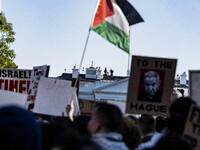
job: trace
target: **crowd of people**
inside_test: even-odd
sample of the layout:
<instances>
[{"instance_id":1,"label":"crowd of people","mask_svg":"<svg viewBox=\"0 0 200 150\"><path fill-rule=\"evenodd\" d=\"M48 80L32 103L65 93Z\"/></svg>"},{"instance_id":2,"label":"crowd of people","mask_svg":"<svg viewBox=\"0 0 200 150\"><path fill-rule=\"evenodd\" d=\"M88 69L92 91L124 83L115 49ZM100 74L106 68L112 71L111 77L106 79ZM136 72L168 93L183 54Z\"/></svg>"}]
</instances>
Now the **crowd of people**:
<instances>
[{"instance_id":1,"label":"crowd of people","mask_svg":"<svg viewBox=\"0 0 200 150\"><path fill-rule=\"evenodd\" d=\"M80 150L178 150L176 149L185 150L192 150L194 146L191 140L183 135L184 126L188 115L191 104L195 103L193 100L187 97L184 97L175 99L172 103L169 110L169 117L157 117L147 114L143 114L138 118L131 115L127 116L121 112L117 106L105 103L97 103L95 106L91 115L82 114L73 118L69 117L54 117L50 119L38 119L38 116L17 106L8 106L0 108L0 148L6 150Z\"/></svg>"}]
</instances>

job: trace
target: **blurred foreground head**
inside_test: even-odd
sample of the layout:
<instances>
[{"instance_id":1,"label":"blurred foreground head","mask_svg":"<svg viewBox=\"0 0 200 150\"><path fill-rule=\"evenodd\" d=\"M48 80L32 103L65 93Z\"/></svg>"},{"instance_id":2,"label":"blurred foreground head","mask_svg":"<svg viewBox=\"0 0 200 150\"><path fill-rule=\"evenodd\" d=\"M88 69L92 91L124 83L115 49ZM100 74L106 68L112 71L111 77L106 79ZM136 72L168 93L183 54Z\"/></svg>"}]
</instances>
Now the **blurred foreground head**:
<instances>
[{"instance_id":1,"label":"blurred foreground head","mask_svg":"<svg viewBox=\"0 0 200 150\"><path fill-rule=\"evenodd\" d=\"M88 125L88 129L90 132L91 133L95 133L112 132L117 132L119 129L121 125L122 121L122 114L120 110L117 106L111 104L103 103L98 103L94 108L92 114L92 116L90 120Z\"/></svg>"},{"instance_id":2,"label":"blurred foreground head","mask_svg":"<svg viewBox=\"0 0 200 150\"><path fill-rule=\"evenodd\" d=\"M179 98L172 102L172 104L171 104L169 109L170 115L169 119L168 120L168 126L169 130L173 131L177 133L181 134L183 133L185 122L186 124L187 117L189 113L191 104L195 104L195 103L191 98L187 97L183 97Z\"/></svg>"},{"instance_id":3,"label":"blurred foreground head","mask_svg":"<svg viewBox=\"0 0 200 150\"><path fill-rule=\"evenodd\" d=\"M0 148L6 150L40 150L41 139L40 132L40 128L33 115L29 112L21 108L14 106L6 106L8 107L4 107L0 108Z\"/></svg>"}]
</instances>

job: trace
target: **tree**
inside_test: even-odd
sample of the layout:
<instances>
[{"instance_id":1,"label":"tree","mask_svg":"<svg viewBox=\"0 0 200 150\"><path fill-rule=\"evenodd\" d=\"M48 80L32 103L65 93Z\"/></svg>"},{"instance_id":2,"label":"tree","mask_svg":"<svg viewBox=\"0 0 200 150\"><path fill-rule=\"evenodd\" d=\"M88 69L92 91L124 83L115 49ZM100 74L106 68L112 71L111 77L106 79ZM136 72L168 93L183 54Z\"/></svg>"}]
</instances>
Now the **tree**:
<instances>
[{"instance_id":1,"label":"tree","mask_svg":"<svg viewBox=\"0 0 200 150\"><path fill-rule=\"evenodd\" d=\"M18 66L14 63L14 59L16 56L14 52L14 50L10 49L9 45L13 43L15 40L14 36L15 34L14 30L13 32L12 24L7 22L5 17L3 13L0 13L0 68L17 68Z\"/></svg>"}]
</instances>

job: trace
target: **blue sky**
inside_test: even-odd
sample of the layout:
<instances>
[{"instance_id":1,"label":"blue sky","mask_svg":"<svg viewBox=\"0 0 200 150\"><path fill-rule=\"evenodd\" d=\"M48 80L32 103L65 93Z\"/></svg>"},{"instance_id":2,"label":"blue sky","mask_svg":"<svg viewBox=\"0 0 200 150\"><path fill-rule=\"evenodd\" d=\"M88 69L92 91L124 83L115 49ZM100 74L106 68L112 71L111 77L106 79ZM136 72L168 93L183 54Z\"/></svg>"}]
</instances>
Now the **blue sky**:
<instances>
[{"instance_id":1,"label":"blue sky","mask_svg":"<svg viewBox=\"0 0 200 150\"><path fill-rule=\"evenodd\" d=\"M66 68L66 72L70 72L74 65L79 66L89 27L92 21L97 0L12 0L2 0L2 12L4 12L8 22L13 23L13 28L16 33L16 41L11 46L17 55L15 61L20 69L30 69L34 66L42 65L46 64L51 66L49 75L55 77L61 75ZM195 0L128 0L137 10L146 22L131 26L131 32L130 51L132 55L151 56L167 58L176 58L178 61L176 72L180 74L192 69L200 69L200 16L200 0ZM126 75L128 64L128 55L118 48L105 40L94 32L91 31L85 56L82 67L86 68L91 66L92 60L94 67L101 67L102 72L106 66L109 71L111 67L114 71L114 75Z\"/></svg>"}]
</instances>

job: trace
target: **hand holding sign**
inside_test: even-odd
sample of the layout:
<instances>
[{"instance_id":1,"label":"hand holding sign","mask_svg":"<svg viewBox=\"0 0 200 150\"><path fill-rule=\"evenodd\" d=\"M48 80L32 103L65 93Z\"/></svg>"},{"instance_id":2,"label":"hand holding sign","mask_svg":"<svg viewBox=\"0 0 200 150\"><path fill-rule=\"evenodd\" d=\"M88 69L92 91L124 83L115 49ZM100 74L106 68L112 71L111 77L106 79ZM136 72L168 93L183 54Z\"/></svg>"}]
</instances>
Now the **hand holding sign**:
<instances>
[{"instance_id":1,"label":"hand holding sign","mask_svg":"<svg viewBox=\"0 0 200 150\"><path fill-rule=\"evenodd\" d=\"M70 105L69 103L66 107L66 112L68 117L73 121L74 105L73 99L72 101L71 99Z\"/></svg>"}]
</instances>

